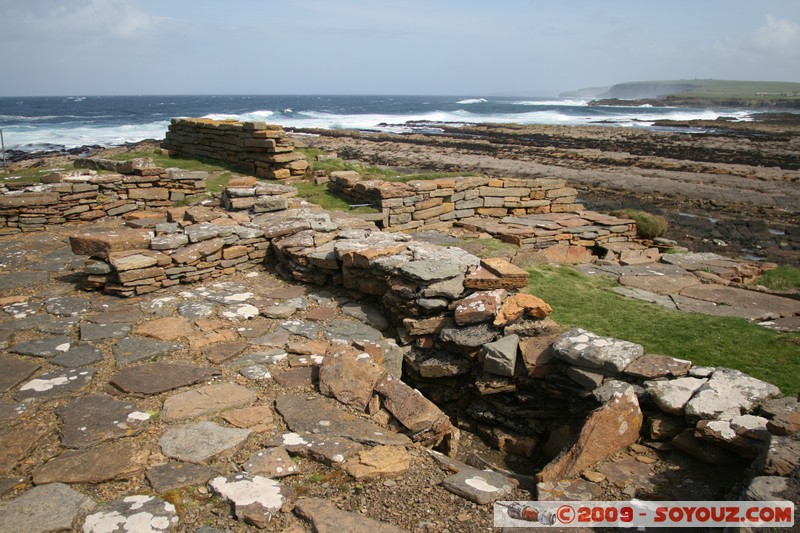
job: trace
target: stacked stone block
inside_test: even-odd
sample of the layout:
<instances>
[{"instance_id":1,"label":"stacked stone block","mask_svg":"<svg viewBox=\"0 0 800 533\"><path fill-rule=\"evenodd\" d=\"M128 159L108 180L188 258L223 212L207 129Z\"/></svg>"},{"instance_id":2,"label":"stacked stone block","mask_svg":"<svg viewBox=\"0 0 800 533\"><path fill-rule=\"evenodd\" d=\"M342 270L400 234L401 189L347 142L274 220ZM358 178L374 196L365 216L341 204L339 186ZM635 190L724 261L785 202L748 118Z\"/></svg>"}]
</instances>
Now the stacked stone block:
<instances>
[{"instance_id":1,"label":"stacked stone block","mask_svg":"<svg viewBox=\"0 0 800 533\"><path fill-rule=\"evenodd\" d=\"M122 162L98 160L76 160L76 167L83 168L110 170L118 174L98 174L92 170L73 173L55 173L45 176L41 185L7 183L0 187L0 234L9 234L24 231L44 230L47 226L75 221L89 221L108 216L117 216L140 209L169 207L177 201L204 193L206 173L157 168L150 159L144 159Z\"/></svg>"},{"instance_id":2,"label":"stacked stone block","mask_svg":"<svg viewBox=\"0 0 800 533\"><path fill-rule=\"evenodd\" d=\"M456 221L472 217L487 217L498 218L524 215L574 212L583 208L577 201L577 190L566 186L565 180L553 178L508 178L494 179L479 177L464 177L430 180L419 180L403 183L378 180L362 180L358 173L351 171L332 172L328 186L331 191L349 198L355 203L369 204L380 210L383 215L381 227L402 231L413 230L418 231L448 227Z\"/></svg>"},{"instance_id":3,"label":"stacked stone block","mask_svg":"<svg viewBox=\"0 0 800 533\"><path fill-rule=\"evenodd\" d=\"M309 165L304 156L294 151L294 147L281 126L257 122L222 121L193 118L178 118L172 120L164 141L162 147L172 153L184 156L210 159L230 164L244 172L258 177L279 180L303 176Z\"/></svg>"}]
</instances>

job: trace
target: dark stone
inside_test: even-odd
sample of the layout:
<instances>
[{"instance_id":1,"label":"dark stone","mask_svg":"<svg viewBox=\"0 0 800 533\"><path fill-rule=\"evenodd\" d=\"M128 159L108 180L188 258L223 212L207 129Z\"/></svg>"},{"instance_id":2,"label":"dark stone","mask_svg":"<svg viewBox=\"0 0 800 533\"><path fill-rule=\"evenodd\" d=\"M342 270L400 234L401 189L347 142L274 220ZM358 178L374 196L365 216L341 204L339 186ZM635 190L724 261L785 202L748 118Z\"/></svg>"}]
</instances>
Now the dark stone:
<instances>
[{"instance_id":1,"label":"dark stone","mask_svg":"<svg viewBox=\"0 0 800 533\"><path fill-rule=\"evenodd\" d=\"M0 355L0 393L3 393L14 387L29 377L41 367L37 364L30 361L26 361L18 358Z\"/></svg>"},{"instance_id":2,"label":"dark stone","mask_svg":"<svg viewBox=\"0 0 800 533\"><path fill-rule=\"evenodd\" d=\"M62 336L50 336L39 339L35 339L18 343L9 349L9 351L23 355L27 355L37 357L50 358L63 353L69 350L71 346L71 341L68 337Z\"/></svg>"},{"instance_id":3,"label":"dark stone","mask_svg":"<svg viewBox=\"0 0 800 533\"><path fill-rule=\"evenodd\" d=\"M38 399L43 400L71 395L84 389L94 377L95 371L89 367L50 372L41 375L23 384L15 395L16 400Z\"/></svg>"},{"instance_id":4,"label":"dark stone","mask_svg":"<svg viewBox=\"0 0 800 533\"><path fill-rule=\"evenodd\" d=\"M139 446L139 444L131 441L118 441L83 450L73 450L67 451L35 469L33 473L33 482L38 485L55 482L76 483L97 483L117 479L128 479L141 473L149 456L149 452Z\"/></svg>"},{"instance_id":5,"label":"dark stone","mask_svg":"<svg viewBox=\"0 0 800 533\"><path fill-rule=\"evenodd\" d=\"M86 344L71 347L68 351L50 359L51 363L64 367L71 368L83 367L102 360L103 356L101 351L96 347Z\"/></svg>"},{"instance_id":6,"label":"dark stone","mask_svg":"<svg viewBox=\"0 0 800 533\"><path fill-rule=\"evenodd\" d=\"M118 364L128 364L139 360L148 359L152 359L169 354L183 347L182 345L136 336L130 336L122 339L115 344L112 350L117 360Z\"/></svg>"},{"instance_id":7,"label":"dark stone","mask_svg":"<svg viewBox=\"0 0 800 533\"><path fill-rule=\"evenodd\" d=\"M460 347L475 350L490 342L494 341L498 337L499 332L491 327L488 323L482 323L463 327L446 327L440 331L440 338L442 341L452 343Z\"/></svg>"},{"instance_id":8,"label":"dark stone","mask_svg":"<svg viewBox=\"0 0 800 533\"><path fill-rule=\"evenodd\" d=\"M111 338L121 338L126 336L131 329L131 325L126 323L102 323L98 324L90 323L85 323L80 325L80 337L81 341L100 340Z\"/></svg>"},{"instance_id":9,"label":"dark stone","mask_svg":"<svg viewBox=\"0 0 800 533\"><path fill-rule=\"evenodd\" d=\"M219 373L212 369L186 364L155 362L124 369L115 375L110 382L127 393L138 395L148 395L157 394L181 387L200 382L213 375Z\"/></svg>"},{"instance_id":10,"label":"dark stone","mask_svg":"<svg viewBox=\"0 0 800 533\"><path fill-rule=\"evenodd\" d=\"M148 481L155 492L162 493L178 488L189 486L204 485L210 479L218 474L215 470L206 466L183 462L171 462L166 464L154 466L146 471L146 476Z\"/></svg>"},{"instance_id":11,"label":"dark stone","mask_svg":"<svg viewBox=\"0 0 800 533\"><path fill-rule=\"evenodd\" d=\"M66 448L85 448L110 439L136 435L142 432L147 426L151 418L149 414L139 411L134 404L117 400L105 395L99 395L79 398L56 410L63 423L61 443Z\"/></svg>"}]
</instances>

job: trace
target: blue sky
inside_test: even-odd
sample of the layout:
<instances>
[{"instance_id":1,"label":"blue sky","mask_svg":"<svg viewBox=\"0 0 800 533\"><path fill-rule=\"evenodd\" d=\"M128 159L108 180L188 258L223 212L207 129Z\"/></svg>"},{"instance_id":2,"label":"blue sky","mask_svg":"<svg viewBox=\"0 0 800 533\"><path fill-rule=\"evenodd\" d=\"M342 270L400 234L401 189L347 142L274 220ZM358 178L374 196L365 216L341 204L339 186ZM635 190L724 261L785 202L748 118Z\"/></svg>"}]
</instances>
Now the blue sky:
<instances>
[{"instance_id":1,"label":"blue sky","mask_svg":"<svg viewBox=\"0 0 800 533\"><path fill-rule=\"evenodd\" d=\"M0 52L3 56L0 95L173 94L429 94L474 95L512 94L544 95L585 87L639 80L699 78L800 81L800 1L796 0L502 0L488 1L410 0L406 1L360 0L0 0Z\"/></svg>"}]
</instances>

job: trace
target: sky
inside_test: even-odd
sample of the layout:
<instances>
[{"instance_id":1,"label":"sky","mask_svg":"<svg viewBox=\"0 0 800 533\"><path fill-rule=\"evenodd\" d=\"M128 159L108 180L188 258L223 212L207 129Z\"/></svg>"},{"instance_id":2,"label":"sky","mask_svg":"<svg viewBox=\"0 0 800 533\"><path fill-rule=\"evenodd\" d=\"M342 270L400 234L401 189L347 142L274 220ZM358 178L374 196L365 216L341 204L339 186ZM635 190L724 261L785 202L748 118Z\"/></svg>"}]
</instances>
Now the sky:
<instances>
[{"instance_id":1,"label":"sky","mask_svg":"<svg viewBox=\"0 0 800 533\"><path fill-rule=\"evenodd\" d=\"M345 94L540 95L628 81L701 78L800 82L800 0L336 0L0 0L0 96L179 94Z\"/></svg>"}]
</instances>

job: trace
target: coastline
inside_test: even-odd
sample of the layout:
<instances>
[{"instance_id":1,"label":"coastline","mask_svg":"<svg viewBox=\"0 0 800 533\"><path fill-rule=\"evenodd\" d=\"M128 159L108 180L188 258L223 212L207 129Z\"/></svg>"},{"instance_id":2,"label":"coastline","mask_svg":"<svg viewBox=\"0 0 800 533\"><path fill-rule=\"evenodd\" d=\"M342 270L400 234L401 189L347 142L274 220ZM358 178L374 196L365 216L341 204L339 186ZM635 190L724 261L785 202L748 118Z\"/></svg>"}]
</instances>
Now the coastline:
<instances>
[{"instance_id":1,"label":"coastline","mask_svg":"<svg viewBox=\"0 0 800 533\"><path fill-rule=\"evenodd\" d=\"M440 134L396 134L343 130L295 129L294 142L337 153L344 158L395 168L401 171L477 172L492 175L561 177L579 190L579 199L589 208L608 212L622 208L638 208L666 216L671 225L667 236L692 249L800 266L800 139L800 115L766 113L749 122L724 120L709 121L659 122L660 131L602 125L580 126L493 124L462 126L439 124ZM62 165L83 154L109 154L145 146L156 148L160 141L152 139L110 148L91 146L51 153L25 154L13 164L17 168Z\"/></svg>"}]
</instances>

